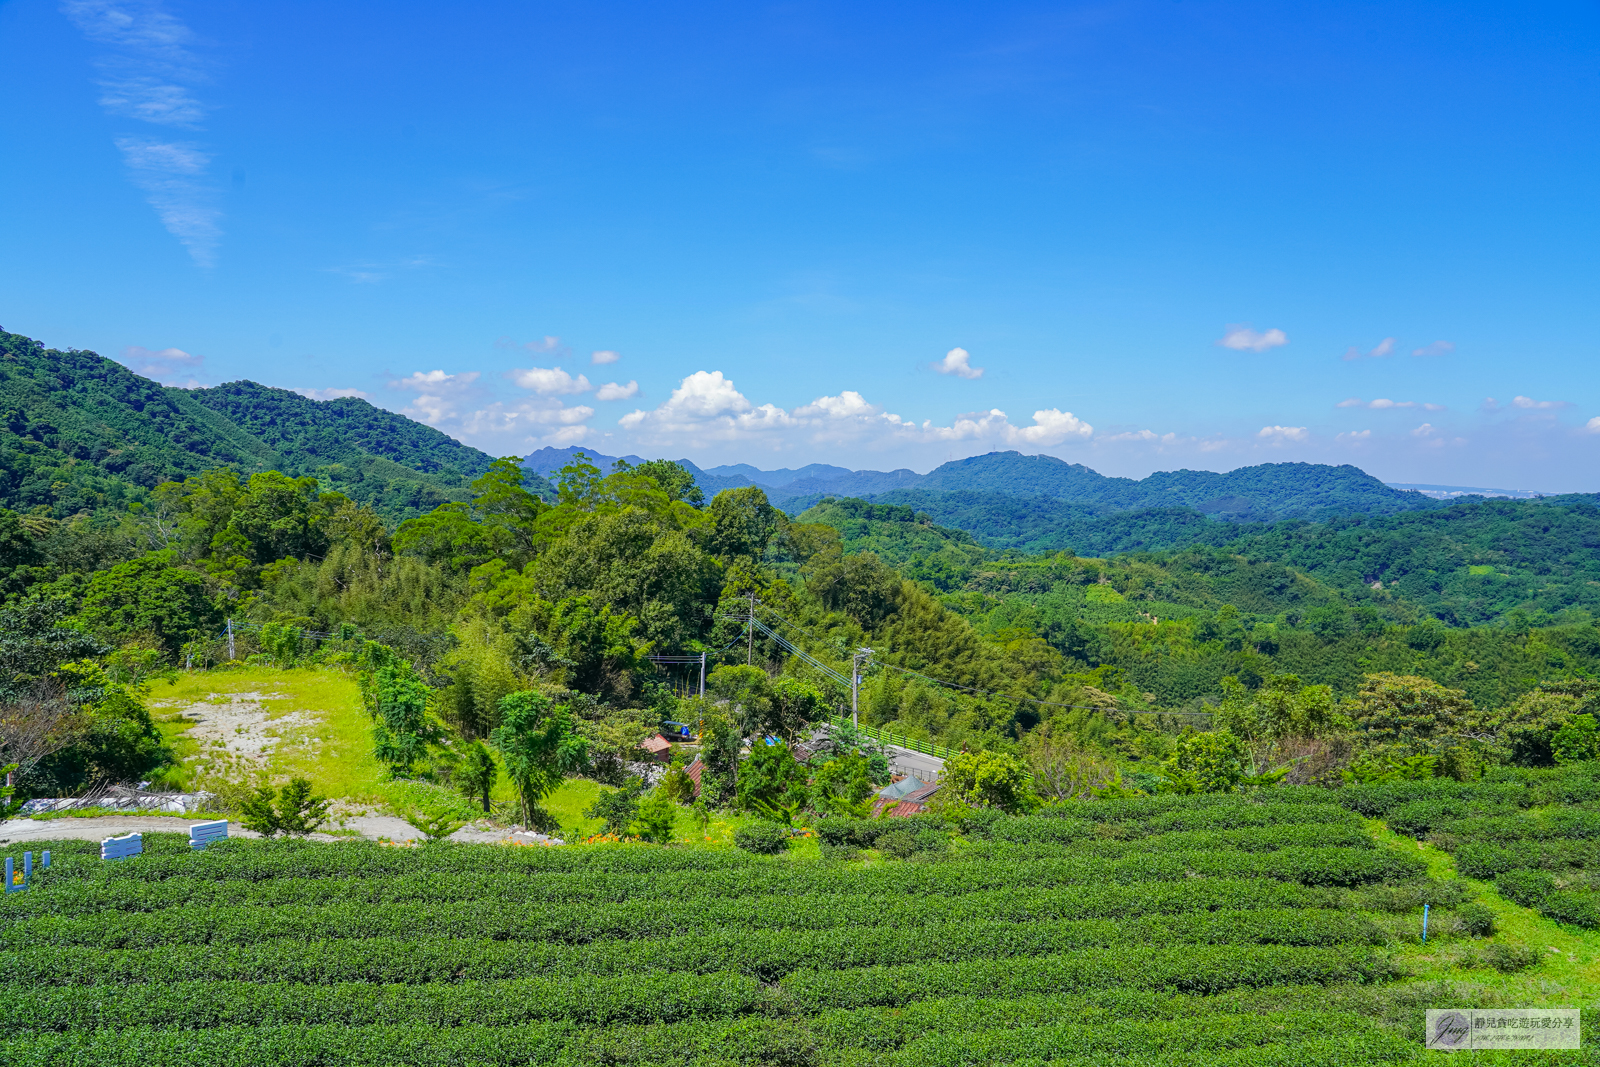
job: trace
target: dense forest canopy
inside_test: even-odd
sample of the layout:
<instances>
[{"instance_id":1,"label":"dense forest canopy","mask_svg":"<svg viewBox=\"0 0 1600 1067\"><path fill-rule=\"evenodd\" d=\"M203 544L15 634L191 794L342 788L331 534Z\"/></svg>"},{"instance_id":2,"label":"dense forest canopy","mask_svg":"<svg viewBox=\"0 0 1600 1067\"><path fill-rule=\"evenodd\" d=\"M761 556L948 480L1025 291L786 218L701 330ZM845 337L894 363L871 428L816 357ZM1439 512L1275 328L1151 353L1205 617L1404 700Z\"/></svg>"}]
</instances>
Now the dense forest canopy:
<instances>
[{"instance_id":1,"label":"dense forest canopy","mask_svg":"<svg viewBox=\"0 0 1600 1067\"><path fill-rule=\"evenodd\" d=\"M594 767L620 768L661 720L696 721L714 738L729 708L742 709L725 751L755 728L783 734L850 699L838 679L858 649L870 649L859 698L862 721L909 736L982 751L1026 751L1067 738L1135 767L1175 759L1173 745L1231 708L1312 708L1373 700L1373 677L1450 693L1470 715L1526 724L1538 737L1521 750L1540 752L1589 697L1583 681L1600 669L1600 631L1581 604L1548 615L1522 604L1487 626L1454 626L1408 596L1404 577L1367 585L1361 560L1323 575L1276 560L1208 546L1107 558L997 552L906 507L835 499L791 520L752 485L704 499L687 469L661 461L603 471L580 454L556 474L551 501L532 489L516 458L493 461L466 496L396 524L311 476L215 469L156 485L141 502L58 520L41 513L0 512L0 648L17 648L18 680L46 679L82 657L101 664L92 688L134 751L40 762L32 787L61 786L160 754L125 685L150 671L218 663L228 656L223 623L231 619L235 656L285 664L311 654L377 671L371 648L404 667L386 686L403 695L392 723L376 710L383 737L411 736L396 769L415 767L435 737L504 737L507 702L516 693L545 693ZM1483 524L1518 520L1524 507L1551 507L1582 529L1588 513L1559 506L1494 504L1347 523L1337 535L1357 538L1415 521L1448 530L1459 513L1472 537L1494 543ZM650 656L703 653L711 666L707 702ZM1261 532L1308 556L1323 542L1308 524L1286 524ZM1544 522L1545 537L1500 542L1528 558L1560 548L1561 523ZM732 757L706 771L730 798L738 792Z\"/></svg>"},{"instance_id":2,"label":"dense forest canopy","mask_svg":"<svg viewBox=\"0 0 1600 1067\"><path fill-rule=\"evenodd\" d=\"M1189 737L1217 722L1259 762L1315 740L1294 764L1325 776L1380 751L1464 774L1450 738L1478 737L1476 758L1550 762L1563 747L1553 740L1594 701L1600 660L1600 511L1593 497L1441 503L1388 490L1355 469L1278 464L1215 475L1182 470L1132 483L1045 458L999 453L945 466L899 494L916 505L829 497L793 517L739 468L722 468L720 492L694 466L661 460L593 464L581 450L564 450L547 480L516 457L495 460L357 399L321 402L246 382L197 391L161 387L89 352L59 352L1 333L0 659L10 708L57 708L77 742L27 757L25 790L70 789L104 777L162 773L163 748L138 695L151 674L242 659L280 665L312 661L361 671L384 757L399 773L424 772L444 738L475 745L538 725L553 752L578 751L595 774L616 779L642 739L666 719L703 726L712 795L740 796L738 749L756 730L792 740L801 724L849 707L848 673L861 664L860 717L905 736L990 753L1053 751L1066 740L1134 769L1196 758ZM1382 739L1377 707L1417 700L1452 711L1449 732ZM707 697L652 656L699 657L708 659ZM782 473L792 486L839 480L839 469L816 466ZM1032 498L990 492L1027 484ZM1317 727L1257 729L1263 720Z\"/></svg>"}]
</instances>

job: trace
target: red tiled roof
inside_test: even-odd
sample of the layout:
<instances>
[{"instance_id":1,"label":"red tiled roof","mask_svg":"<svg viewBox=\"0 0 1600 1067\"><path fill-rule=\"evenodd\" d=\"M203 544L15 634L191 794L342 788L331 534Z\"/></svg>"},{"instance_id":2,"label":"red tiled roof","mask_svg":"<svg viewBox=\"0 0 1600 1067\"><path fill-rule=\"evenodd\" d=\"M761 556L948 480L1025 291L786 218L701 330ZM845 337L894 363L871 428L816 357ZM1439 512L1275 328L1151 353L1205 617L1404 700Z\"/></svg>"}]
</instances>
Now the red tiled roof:
<instances>
[{"instance_id":1,"label":"red tiled roof","mask_svg":"<svg viewBox=\"0 0 1600 1067\"><path fill-rule=\"evenodd\" d=\"M654 756L659 756L671 750L671 744L662 735L658 734L641 741L641 747Z\"/></svg>"}]
</instances>

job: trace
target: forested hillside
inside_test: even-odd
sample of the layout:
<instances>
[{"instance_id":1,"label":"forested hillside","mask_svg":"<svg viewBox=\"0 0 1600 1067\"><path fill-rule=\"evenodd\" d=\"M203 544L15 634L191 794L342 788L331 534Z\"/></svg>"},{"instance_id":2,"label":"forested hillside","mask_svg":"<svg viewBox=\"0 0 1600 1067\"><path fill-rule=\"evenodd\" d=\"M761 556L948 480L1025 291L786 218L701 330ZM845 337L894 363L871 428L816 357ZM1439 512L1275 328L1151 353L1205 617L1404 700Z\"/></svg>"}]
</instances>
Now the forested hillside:
<instances>
[{"instance_id":1,"label":"forested hillside","mask_svg":"<svg viewBox=\"0 0 1600 1067\"><path fill-rule=\"evenodd\" d=\"M275 470L295 476L309 475L396 520L453 500L466 500L469 480L485 472L492 458L433 429L351 397L323 402L246 381L194 391L162 386L92 352L54 350L28 338L0 331L0 506L59 517L147 500L148 491L161 482L224 467L246 473ZM554 493L541 479L533 489Z\"/></svg>"},{"instance_id":2,"label":"forested hillside","mask_svg":"<svg viewBox=\"0 0 1600 1067\"><path fill-rule=\"evenodd\" d=\"M1026 506L1012 498L978 498L996 511L940 508L938 495L892 494L879 503L828 499L802 514L802 519L839 525L852 549L879 551L911 576L948 592L966 586L986 560L1021 560L1029 550L1046 557L1058 551L1093 559L1132 555L1155 563L1203 546L1256 561L1287 565L1319 579L1352 603L1399 604L1453 626L1537 624L1576 610L1600 615L1600 500L1593 496L1458 502L1439 509L1388 516L1356 516L1312 524L1301 520L1248 526L1214 521L1184 508L1095 516L1079 505L1040 506L1032 520L1062 519L1044 545L1009 546L1004 539L975 535L995 514L1018 515ZM898 497L914 504L889 503Z\"/></svg>"}]
</instances>

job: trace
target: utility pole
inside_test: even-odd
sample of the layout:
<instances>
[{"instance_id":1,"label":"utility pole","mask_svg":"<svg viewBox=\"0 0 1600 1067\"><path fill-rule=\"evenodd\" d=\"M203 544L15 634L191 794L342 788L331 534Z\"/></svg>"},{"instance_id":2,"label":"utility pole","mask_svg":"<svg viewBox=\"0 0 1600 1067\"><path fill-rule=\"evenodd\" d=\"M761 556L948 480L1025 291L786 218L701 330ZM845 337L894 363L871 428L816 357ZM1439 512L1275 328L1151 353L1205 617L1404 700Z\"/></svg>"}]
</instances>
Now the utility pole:
<instances>
[{"instance_id":1,"label":"utility pole","mask_svg":"<svg viewBox=\"0 0 1600 1067\"><path fill-rule=\"evenodd\" d=\"M703 699L705 694L705 683L706 653L702 650L700 657L699 692L699 697Z\"/></svg>"},{"instance_id":2,"label":"utility pole","mask_svg":"<svg viewBox=\"0 0 1600 1067\"><path fill-rule=\"evenodd\" d=\"M227 624L228 657L230 661L235 660L235 649L233 625L233 620L229 616Z\"/></svg>"},{"instance_id":3,"label":"utility pole","mask_svg":"<svg viewBox=\"0 0 1600 1067\"><path fill-rule=\"evenodd\" d=\"M852 722L854 726L859 726L859 710L858 705L860 674L860 666L863 658L870 658L872 650L868 648L858 648L852 655L851 695L852 701Z\"/></svg>"},{"instance_id":4,"label":"utility pole","mask_svg":"<svg viewBox=\"0 0 1600 1067\"><path fill-rule=\"evenodd\" d=\"M756 599L753 589L749 594L748 636L747 659L747 666L753 665L753 641L754 615Z\"/></svg>"}]
</instances>

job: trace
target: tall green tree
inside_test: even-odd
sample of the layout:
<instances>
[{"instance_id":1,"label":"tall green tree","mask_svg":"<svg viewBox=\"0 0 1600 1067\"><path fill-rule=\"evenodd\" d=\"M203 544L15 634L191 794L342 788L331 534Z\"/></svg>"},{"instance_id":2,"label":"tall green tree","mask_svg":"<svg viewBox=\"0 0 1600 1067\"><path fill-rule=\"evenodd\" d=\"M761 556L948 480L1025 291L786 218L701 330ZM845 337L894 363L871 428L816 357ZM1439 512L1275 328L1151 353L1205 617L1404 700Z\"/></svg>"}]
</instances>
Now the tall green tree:
<instances>
[{"instance_id":1,"label":"tall green tree","mask_svg":"<svg viewBox=\"0 0 1600 1067\"><path fill-rule=\"evenodd\" d=\"M97 573L90 579L79 615L89 627L116 642L143 634L154 638L169 655L176 655L183 644L197 636L215 634L222 623L222 613L207 591L205 579L192 570L176 566L173 550L150 553Z\"/></svg>"},{"instance_id":2,"label":"tall green tree","mask_svg":"<svg viewBox=\"0 0 1600 1067\"><path fill-rule=\"evenodd\" d=\"M565 777L582 769L587 760L587 745L576 730L572 716L567 708L534 691L519 691L508 695L500 701L500 724L491 735L490 741L502 754L508 777L517 790L524 825L549 827L553 821L542 807L542 801L559 786Z\"/></svg>"}]
</instances>

